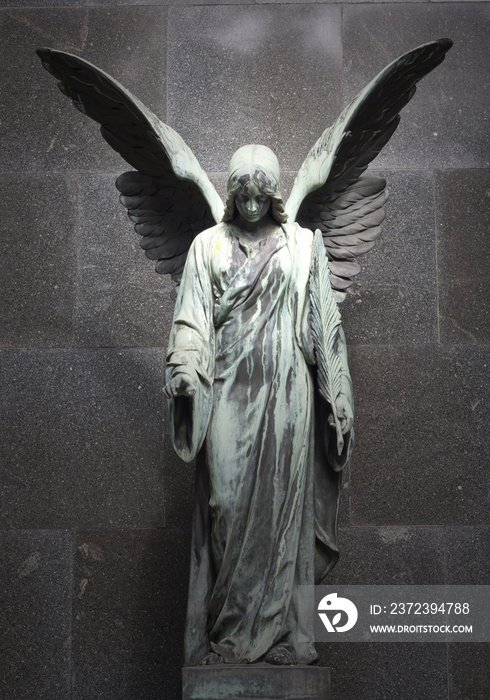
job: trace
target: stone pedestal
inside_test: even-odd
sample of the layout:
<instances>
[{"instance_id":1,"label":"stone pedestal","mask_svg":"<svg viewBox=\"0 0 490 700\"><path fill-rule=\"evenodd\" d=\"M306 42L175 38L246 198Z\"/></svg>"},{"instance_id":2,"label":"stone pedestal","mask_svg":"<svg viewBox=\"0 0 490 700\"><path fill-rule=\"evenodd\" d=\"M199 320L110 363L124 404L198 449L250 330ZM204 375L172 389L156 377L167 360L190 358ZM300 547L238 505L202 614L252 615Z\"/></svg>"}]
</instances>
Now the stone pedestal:
<instances>
[{"instance_id":1,"label":"stone pedestal","mask_svg":"<svg viewBox=\"0 0 490 700\"><path fill-rule=\"evenodd\" d=\"M182 700L330 700L330 668L302 665L294 666L273 666L265 664L220 665L184 667L182 671L183 689Z\"/></svg>"}]
</instances>

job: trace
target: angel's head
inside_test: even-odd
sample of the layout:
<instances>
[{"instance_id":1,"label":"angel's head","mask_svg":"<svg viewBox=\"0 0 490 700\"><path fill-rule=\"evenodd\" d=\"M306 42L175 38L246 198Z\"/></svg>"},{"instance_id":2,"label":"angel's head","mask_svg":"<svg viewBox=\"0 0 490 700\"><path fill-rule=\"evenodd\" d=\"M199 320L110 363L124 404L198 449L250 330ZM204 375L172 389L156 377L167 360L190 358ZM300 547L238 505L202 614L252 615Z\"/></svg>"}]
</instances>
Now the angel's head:
<instances>
[{"instance_id":1,"label":"angel's head","mask_svg":"<svg viewBox=\"0 0 490 700\"><path fill-rule=\"evenodd\" d=\"M283 223L288 219L280 193L279 163L274 153L268 147L260 145L247 145L237 150L233 156L230 163L227 191L227 198L223 221L230 222L237 216L237 209L236 198L245 194L252 188L265 197L270 198L270 213L276 222Z\"/></svg>"}]
</instances>

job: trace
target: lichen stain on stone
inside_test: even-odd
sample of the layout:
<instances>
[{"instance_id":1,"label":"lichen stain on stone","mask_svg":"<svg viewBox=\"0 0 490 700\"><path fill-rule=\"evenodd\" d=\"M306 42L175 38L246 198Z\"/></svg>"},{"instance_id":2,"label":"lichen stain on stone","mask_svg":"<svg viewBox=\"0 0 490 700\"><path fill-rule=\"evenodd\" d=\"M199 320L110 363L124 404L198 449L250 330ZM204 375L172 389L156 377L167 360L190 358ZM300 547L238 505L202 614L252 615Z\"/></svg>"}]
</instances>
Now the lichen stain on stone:
<instances>
[{"instance_id":1,"label":"lichen stain on stone","mask_svg":"<svg viewBox=\"0 0 490 700\"><path fill-rule=\"evenodd\" d=\"M40 553L36 551L29 556L22 564L18 571L19 578L23 578L29 575L35 571L39 566L41 559Z\"/></svg>"},{"instance_id":2,"label":"lichen stain on stone","mask_svg":"<svg viewBox=\"0 0 490 700\"><path fill-rule=\"evenodd\" d=\"M80 581L79 588L78 598L80 598L83 596L88 583L88 580L89 579L85 578Z\"/></svg>"},{"instance_id":3,"label":"lichen stain on stone","mask_svg":"<svg viewBox=\"0 0 490 700\"><path fill-rule=\"evenodd\" d=\"M405 527L391 527L387 528L381 528L378 532L380 538L383 542L388 544L392 543L396 543L402 541L406 541L410 539L410 535L409 528Z\"/></svg>"},{"instance_id":4,"label":"lichen stain on stone","mask_svg":"<svg viewBox=\"0 0 490 700\"><path fill-rule=\"evenodd\" d=\"M95 561L104 561L104 555L102 549L96 545L92 545L88 543L84 543L78 547L78 550L84 559L91 559Z\"/></svg>"}]
</instances>

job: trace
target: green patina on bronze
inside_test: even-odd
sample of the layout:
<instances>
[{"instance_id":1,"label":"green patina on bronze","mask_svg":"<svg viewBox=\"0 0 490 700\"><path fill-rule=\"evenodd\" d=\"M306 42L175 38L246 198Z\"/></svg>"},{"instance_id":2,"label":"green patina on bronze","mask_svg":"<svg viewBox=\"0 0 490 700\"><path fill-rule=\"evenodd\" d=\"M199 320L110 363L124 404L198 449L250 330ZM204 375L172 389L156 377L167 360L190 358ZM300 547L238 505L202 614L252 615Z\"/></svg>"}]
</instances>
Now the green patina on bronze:
<instances>
[{"instance_id":1,"label":"green patina on bronze","mask_svg":"<svg viewBox=\"0 0 490 700\"><path fill-rule=\"evenodd\" d=\"M316 142L300 169L286 206L280 195L279 166L273 153L264 146L243 146L231 159L226 207L184 140L106 73L76 56L51 49L38 50L44 66L60 81L60 87L78 109L100 123L103 137L137 170L120 176L116 184L148 258L156 261L156 271L171 274L176 284L176 308L169 342L166 394L168 400L173 447L185 462L197 459L196 500L186 638L186 664L265 662L280 665L316 661L310 621L297 619L297 586L317 582L334 566L338 556L336 527L341 470L348 461L353 445L353 400L346 346L336 302L342 300L360 269L356 258L372 248L381 232L386 195L384 179L363 173L398 127L400 111L413 96L417 82L443 61L453 42L445 38L416 48L390 64L363 90Z\"/></svg>"},{"instance_id":2,"label":"green patina on bronze","mask_svg":"<svg viewBox=\"0 0 490 700\"><path fill-rule=\"evenodd\" d=\"M309 285L313 246L313 233L294 224L276 222L271 207L251 232L240 227L240 214L199 235L191 246L177 300L168 356L168 379L185 376L185 390L170 402L170 417L174 448L186 462L198 456L199 483L192 557L186 643L187 663L199 663L210 649L228 663L257 662L278 644L291 646L299 663L310 663L316 659L312 631L301 628L294 597L298 585L312 584L326 574L337 560L336 517L340 470L348 460L352 443L352 431L346 436L345 447L338 456L336 432L325 419L327 410L316 406L315 353L311 331ZM242 183L250 183L262 172L264 181L278 183L275 195L280 203L279 174L264 148L252 146L240 150L245 163L230 172L229 193L236 191L237 169ZM352 405L351 385L343 336L339 337L336 351L342 371L342 393L338 404ZM270 225L274 230L263 238L260 234ZM298 641L299 629L306 641Z\"/></svg>"}]
</instances>

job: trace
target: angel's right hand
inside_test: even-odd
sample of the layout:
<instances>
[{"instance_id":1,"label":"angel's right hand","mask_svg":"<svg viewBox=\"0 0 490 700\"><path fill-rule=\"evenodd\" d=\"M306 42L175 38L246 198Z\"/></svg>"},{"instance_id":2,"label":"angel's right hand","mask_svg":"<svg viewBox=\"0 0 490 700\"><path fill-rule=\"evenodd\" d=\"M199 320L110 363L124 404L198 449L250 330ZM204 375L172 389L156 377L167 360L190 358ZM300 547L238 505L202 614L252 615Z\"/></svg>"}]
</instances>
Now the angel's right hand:
<instances>
[{"instance_id":1,"label":"angel's right hand","mask_svg":"<svg viewBox=\"0 0 490 700\"><path fill-rule=\"evenodd\" d=\"M186 396L191 397L197 392L190 378L186 375L180 374L170 380L164 387L163 391L166 398L170 399L179 396Z\"/></svg>"}]
</instances>

